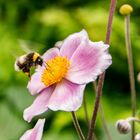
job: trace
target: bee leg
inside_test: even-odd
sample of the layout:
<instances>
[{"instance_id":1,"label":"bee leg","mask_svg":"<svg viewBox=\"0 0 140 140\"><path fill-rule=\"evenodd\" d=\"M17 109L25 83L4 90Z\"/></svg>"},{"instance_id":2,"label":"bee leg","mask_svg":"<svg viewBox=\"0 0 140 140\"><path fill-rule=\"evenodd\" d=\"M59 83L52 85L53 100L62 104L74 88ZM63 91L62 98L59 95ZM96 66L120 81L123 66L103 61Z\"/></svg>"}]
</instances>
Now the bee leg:
<instances>
[{"instance_id":1,"label":"bee leg","mask_svg":"<svg viewBox=\"0 0 140 140\"><path fill-rule=\"evenodd\" d=\"M31 77L30 72L25 72L25 76L26 75L30 78Z\"/></svg>"},{"instance_id":2,"label":"bee leg","mask_svg":"<svg viewBox=\"0 0 140 140\"><path fill-rule=\"evenodd\" d=\"M26 75L30 78L31 77L30 73L30 69L29 69L26 67L25 66L22 70L25 74Z\"/></svg>"}]
</instances>

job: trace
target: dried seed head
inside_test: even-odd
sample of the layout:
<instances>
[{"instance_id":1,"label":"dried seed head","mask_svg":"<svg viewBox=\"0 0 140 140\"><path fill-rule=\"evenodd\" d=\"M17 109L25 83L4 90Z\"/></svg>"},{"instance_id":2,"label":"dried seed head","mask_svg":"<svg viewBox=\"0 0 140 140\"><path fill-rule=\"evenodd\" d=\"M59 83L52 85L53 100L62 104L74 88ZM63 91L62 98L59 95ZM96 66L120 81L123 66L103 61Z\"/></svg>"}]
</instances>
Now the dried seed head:
<instances>
[{"instance_id":1,"label":"dried seed head","mask_svg":"<svg viewBox=\"0 0 140 140\"><path fill-rule=\"evenodd\" d=\"M138 134L135 136L135 140L140 140L140 134Z\"/></svg>"},{"instance_id":2,"label":"dried seed head","mask_svg":"<svg viewBox=\"0 0 140 140\"><path fill-rule=\"evenodd\" d=\"M118 120L116 123L116 127L119 132L119 133L124 134L126 134L130 132L131 128L131 126L128 121L124 120Z\"/></svg>"},{"instance_id":3,"label":"dried seed head","mask_svg":"<svg viewBox=\"0 0 140 140\"><path fill-rule=\"evenodd\" d=\"M119 12L123 15L129 15L132 11L133 13L133 7L132 6L128 4L125 4L121 6L119 11L121 11Z\"/></svg>"}]
</instances>

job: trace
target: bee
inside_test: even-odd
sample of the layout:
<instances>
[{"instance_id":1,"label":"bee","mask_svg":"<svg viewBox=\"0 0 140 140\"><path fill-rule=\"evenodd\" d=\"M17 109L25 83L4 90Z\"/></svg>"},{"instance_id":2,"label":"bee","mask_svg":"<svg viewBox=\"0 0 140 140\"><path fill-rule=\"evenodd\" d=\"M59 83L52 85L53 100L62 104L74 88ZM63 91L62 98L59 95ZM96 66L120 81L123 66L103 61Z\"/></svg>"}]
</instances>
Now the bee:
<instances>
[{"instance_id":1,"label":"bee","mask_svg":"<svg viewBox=\"0 0 140 140\"><path fill-rule=\"evenodd\" d=\"M31 67L32 67L36 66L35 67L39 65L42 66L43 64L43 60L40 55L41 54L39 54L35 52L30 50L29 48L32 46L34 46L34 49L36 49L36 47L44 47L44 45L29 41L28 40L18 39L19 44L21 48L26 54L19 56L16 60L14 66L15 70L18 71L22 70L24 74L25 73L30 79L31 76L30 71ZM59 48L59 50L61 46L63 42L63 41L59 41L53 46Z\"/></svg>"},{"instance_id":2,"label":"bee","mask_svg":"<svg viewBox=\"0 0 140 140\"><path fill-rule=\"evenodd\" d=\"M30 73L30 68L34 66L38 66L38 65L42 66L43 62L43 60L40 55L41 54L39 54L35 52L32 52L28 53L19 57L16 59L14 67L16 71L20 71L21 69L30 79L31 74Z\"/></svg>"}]
</instances>

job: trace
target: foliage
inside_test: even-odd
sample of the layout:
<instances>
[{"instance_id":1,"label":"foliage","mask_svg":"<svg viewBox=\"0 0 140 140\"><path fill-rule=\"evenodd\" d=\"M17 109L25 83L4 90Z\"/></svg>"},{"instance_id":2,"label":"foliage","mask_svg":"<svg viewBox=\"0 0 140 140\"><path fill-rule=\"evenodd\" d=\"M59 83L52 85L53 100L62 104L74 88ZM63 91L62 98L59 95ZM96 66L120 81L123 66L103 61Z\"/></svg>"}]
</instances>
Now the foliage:
<instances>
[{"instance_id":1,"label":"foliage","mask_svg":"<svg viewBox=\"0 0 140 140\"><path fill-rule=\"evenodd\" d=\"M103 1L79 0L73 1L75 0L53 0L43 1L31 0L32 1L24 0L13 1L7 0L8 1L1 0L0 3L0 72L0 127L0 139L7 140L13 140L18 139L27 128L32 128L37 120L37 117L30 125L23 121L22 116L22 111L34 100L30 96L26 88L26 86L28 79L23 73L15 73L13 65L14 67L15 56L23 53L20 47L18 40L19 39L29 40L35 43L43 44L39 49L41 54L47 49L53 46L56 41L64 39L69 34L80 30L84 28L88 31L91 40L97 41L101 40L105 40L105 36L109 5L110 0ZM131 17L131 27L132 45L134 57L135 78L140 69L139 53L140 55L139 37L140 33L139 24L140 0L135 0L135 4L132 0L129 1L124 0L118 1L116 14L114 18L111 40L111 44L110 51L113 58L113 65L108 69L106 79L102 102L109 128L112 136L114 136L113 140L123 140L128 139L129 136L120 136L116 131L114 125L115 121L120 118L124 118L131 114L130 107L129 80L128 74L126 52L124 38L124 26L123 17L118 13L120 5L128 2L133 6L134 10ZM78 139L73 128L70 114L63 112L51 112L49 111L41 116L46 116L47 120L45 130L44 139L54 140L58 138L62 140L74 140ZM92 86L88 85L86 92L87 103L89 109L88 112L91 113L95 97L94 93L92 93ZM100 118L98 118L96 128L97 136L100 139L105 140L106 138ZM84 118L83 106L77 113L79 119L83 129L86 134L86 122ZM136 82L138 99L140 90L138 83ZM91 114L89 114L90 118ZM138 129L140 129L138 125Z\"/></svg>"}]
</instances>

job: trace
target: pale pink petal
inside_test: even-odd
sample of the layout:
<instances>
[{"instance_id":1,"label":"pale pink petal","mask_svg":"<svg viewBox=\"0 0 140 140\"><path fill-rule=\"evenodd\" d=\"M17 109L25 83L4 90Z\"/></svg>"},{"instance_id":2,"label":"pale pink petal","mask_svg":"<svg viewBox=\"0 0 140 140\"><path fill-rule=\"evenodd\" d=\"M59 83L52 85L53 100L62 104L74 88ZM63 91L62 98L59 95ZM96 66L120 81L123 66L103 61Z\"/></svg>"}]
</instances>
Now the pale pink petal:
<instances>
[{"instance_id":1,"label":"pale pink petal","mask_svg":"<svg viewBox=\"0 0 140 140\"><path fill-rule=\"evenodd\" d=\"M63 41L57 41L54 45L54 47L58 48L59 49L60 49L63 43Z\"/></svg>"},{"instance_id":2,"label":"pale pink petal","mask_svg":"<svg viewBox=\"0 0 140 140\"><path fill-rule=\"evenodd\" d=\"M33 117L41 114L48 110L48 107L47 106L51 95L54 89L54 86L51 86L47 88L42 91L36 98L31 106L24 110L24 115L23 113L24 120L28 121L29 122L31 121Z\"/></svg>"},{"instance_id":3,"label":"pale pink petal","mask_svg":"<svg viewBox=\"0 0 140 140\"><path fill-rule=\"evenodd\" d=\"M55 89L49 101L48 108L50 108L50 109L55 111L59 110L68 111L75 111L81 106L83 98L84 91L85 85L80 85L72 83L69 81L64 79L59 83L57 84Z\"/></svg>"},{"instance_id":4,"label":"pale pink petal","mask_svg":"<svg viewBox=\"0 0 140 140\"><path fill-rule=\"evenodd\" d=\"M31 130L27 130L22 136L20 139L21 140L30 140L30 136L32 132L32 128Z\"/></svg>"},{"instance_id":5,"label":"pale pink petal","mask_svg":"<svg viewBox=\"0 0 140 140\"><path fill-rule=\"evenodd\" d=\"M58 48L52 48L48 50L42 55L43 60L46 62L46 61L51 59L55 57L60 55L59 50Z\"/></svg>"},{"instance_id":6,"label":"pale pink petal","mask_svg":"<svg viewBox=\"0 0 140 140\"><path fill-rule=\"evenodd\" d=\"M31 140L35 140L33 139L37 140L41 140L42 139L42 135L45 122L45 119L39 119L33 130L31 134Z\"/></svg>"},{"instance_id":7,"label":"pale pink petal","mask_svg":"<svg viewBox=\"0 0 140 140\"><path fill-rule=\"evenodd\" d=\"M111 55L108 52L108 48L109 46L102 43L103 42L96 43L98 42L94 43L93 44L90 40L89 42L85 40L86 41L83 41L73 55L70 61L70 67L68 73L65 78L69 80L74 83L81 84L85 84L96 80L97 76L104 72L105 70L106 69L111 65L112 61Z\"/></svg>"},{"instance_id":8,"label":"pale pink petal","mask_svg":"<svg viewBox=\"0 0 140 140\"><path fill-rule=\"evenodd\" d=\"M37 67L36 70L35 74L32 75L30 81L28 83L27 87L31 94L34 95L41 92L45 87L46 89L46 87L42 81L41 78L42 80L42 76L43 70L44 70L46 66L45 62L50 59L54 58L54 57L59 55L59 49L57 48L52 48L50 49L44 53L44 55L42 57L44 62L42 67L40 66Z\"/></svg>"},{"instance_id":9,"label":"pale pink petal","mask_svg":"<svg viewBox=\"0 0 140 140\"><path fill-rule=\"evenodd\" d=\"M84 30L80 31L82 32L75 33L67 37L64 41L61 47L60 48L60 54L63 56L67 56L68 59L70 59L73 54L77 48L78 48L80 44L83 39L88 38L87 32Z\"/></svg>"},{"instance_id":10,"label":"pale pink petal","mask_svg":"<svg viewBox=\"0 0 140 140\"><path fill-rule=\"evenodd\" d=\"M42 77L42 73L43 73L40 68L40 71L36 71L31 77L30 81L28 83L27 87L31 94L34 95L41 92L46 86L44 84L41 79Z\"/></svg>"},{"instance_id":11,"label":"pale pink petal","mask_svg":"<svg viewBox=\"0 0 140 140\"><path fill-rule=\"evenodd\" d=\"M89 40L90 44L90 45L98 47L102 46L106 46L108 49L108 45L106 43L105 45L103 41L93 42Z\"/></svg>"},{"instance_id":12,"label":"pale pink petal","mask_svg":"<svg viewBox=\"0 0 140 140\"><path fill-rule=\"evenodd\" d=\"M26 131L20 139L21 140L41 140L42 139L42 135L45 121L45 119L39 119L34 128Z\"/></svg>"}]
</instances>

